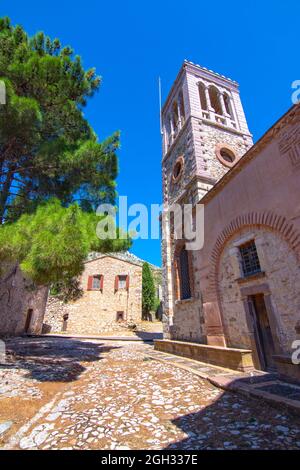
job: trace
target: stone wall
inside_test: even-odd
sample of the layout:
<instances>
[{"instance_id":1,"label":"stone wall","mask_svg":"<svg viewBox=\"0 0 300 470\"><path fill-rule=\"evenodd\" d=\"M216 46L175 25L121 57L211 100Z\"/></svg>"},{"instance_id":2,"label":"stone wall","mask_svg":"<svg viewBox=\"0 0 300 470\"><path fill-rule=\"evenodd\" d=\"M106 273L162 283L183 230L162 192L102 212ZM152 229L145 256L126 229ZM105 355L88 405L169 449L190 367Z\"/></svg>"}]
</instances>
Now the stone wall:
<instances>
[{"instance_id":1,"label":"stone wall","mask_svg":"<svg viewBox=\"0 0 300 470\"><path fill-rule=\"evenodd\" d=\"M18 265L12 265L4 269L3 275L0 280L0 336L20 335L25 333L34 334L41 334L48 293L48 288L44 287L37 288L33 283L24 276ZM32 310L31 320L27 331L25 331L26 321L29 310Z\"/></svg>"},{"instance_id":2,"label":"stone wall","mask_svg":"<svg viewBox=\"0 0 300 470\"><path fill-rule=\"evenodd\" d=\"M64 304L53 299L48 304L45 319L45 324L51 327L51 332L62 332L63 316L68 313L68 319L65 325L67 333L86 334L96 334L114 329L117 323L117 312L124 312L124 318L126 322L137 322L141 320L142 310L142 267L110 256L105 256L86 262L84 271L80 279L80 285L83 290L83 296L75 302L71 302ZM88 277L93 275L104 275L103 291L97 290L88 290ZM123 289L115 291L115 277L118 275L125 275L129 275L129 290Z\"/></svg>"},{"instance_id":3,"label":"stone wall","mask_svg":"<svg viewBox=\"0 0 300 470\"><path fill-rule=\"evenodd\" d=\"M295 253L286 242L278 233L261 227L250 230L245 228L237 233L227 244L221 256L219 272L219 291L225 330L227 334L227 346L251 348L249 331L240 287L244 288L266 284L270 287L272 307L276 317L276 336L279 340L281 350L285 352L291 352L292 343L295 339L295 328L299 318L300 306L300 297L299 293L300 281L299 261ZM238 281L242 276L234 246L242 239L255 239L261 268L264 274L260 280L254 279L245 280L241 285Z\"/></svg>"},{"instance_id":4,"label":"stone wall","mask_svg":"<svg viewBox=\"0 0 300 470\"><path fill-rule=\"evenodd\" d=\"M217 74L212 75L209 71L196 67L189 63L185 63L184 68L180 73L171 91L163 110L163 122L166 129L172 108L172 104L178 93L182 90L185 102L185 122L169 149L164 145L164 155L162 164L163 178L163 191L164 203L170 206L175 202L182 204L198 202L209 190L219 180L229 171L229 167L221 162L217 157L216 150L223 145L232 149L238 161L242 157L252 144L252 138L249 132L240 100L237 84ZM182 301L176 298L174 285L177 275L174 260L175 244L172 238L172 230L170 221L163 219L163 226L164 238L162 242L162 254L164 274L164 283L163 287L165 312L164 323L164 331L167 338L202 342L206 341L206 334L200 284L200 266L197 253L192 253L190 261L193 273L193 295L191 299ZM198 85L200 79L208 84L216 83L220 90L235 92L233 98L235 113L235 127L216 122L213 115L204 119L200 104L199 91ZM178 178L174 178L174 168L179 159L182 163L182 170ZM221 322L217 318L217 323L210 326L214 338L218 338L214 333L215 328ZM222 339L219 344L225 345Z\"/></svg>"}]
</instances>

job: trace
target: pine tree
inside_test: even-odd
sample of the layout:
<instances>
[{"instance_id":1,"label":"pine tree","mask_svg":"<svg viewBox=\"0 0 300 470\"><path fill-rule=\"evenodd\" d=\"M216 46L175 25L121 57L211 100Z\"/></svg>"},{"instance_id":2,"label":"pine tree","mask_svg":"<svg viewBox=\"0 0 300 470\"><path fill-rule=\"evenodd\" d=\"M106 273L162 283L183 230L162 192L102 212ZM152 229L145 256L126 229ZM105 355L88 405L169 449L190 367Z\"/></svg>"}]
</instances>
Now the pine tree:
<instances>
[{"instance_id":1,"label":"pine tree","mask_svg":"<svg viewBox=\"0 0 300 470\"><path fill-rule=\"evenodd\" d=\"M96 207L103 202L115 203L115 181L118 169L116 151L119 145L119 132L100 143L95 133L85 118L83 112L87 102L99 88L101 80L96 74L94 69L84 70L80 56L75 56L71 47L62 47L58 39L51 39L41 32L30 38L20 26L12 26L8 18L0 18L0 80L6 84L6 105L0 105L0 262L2 267L12 262L19 263L23 272L39 285L72 281L83 269L83 262L89 251L116 251L129 248L129 240L99 240L96 235L96 226L99 220L95 213Z\"/></svg>"},{"instance_id":2,"label":"pine tree","mask_svg":"<svg viewBox=\"0 0 300 470\"><path fill-rule=\"evenodd\" d=\"M156 298L155 291L155 286L152 272L149 264L145 261L142 268L142 303L143 317L148 318L150 313L155 307Z\"/></svg>"},{"instance_id":3,"label":"pine tree","mask_svg":"<svg viewBox=\"0 0 300 470\"><path fill-rule=\"evenodd\" d=\"M52 40L41 32L30 38L20 26L13 27L8 18L1 18L0 23L0 80L5 83L7 105L0 105L0 222L14 221L24 213L33 212L40 203L52 197L58 198L65 206L76 200L86 208L88 206L94 209L101 201L110 202L114 200L115 192L115 179L117 175L117 163L116 150L119 145L119 134L115 133L101 144L82 112L88 101L99 88L101 80L96 74L94 69L85 70L82 65L81 58L75 55L70 47L62 47L58 39Z\"/></svg>"},{"instance_id":4,"label":"pine tree","mask_svg":"<svg viewBox=\"0 0 300 470\"><path fill-rule=\"evenodd\" d=\"M63 281L64 285L72 284L75 277L81 273L84 267L83 263L90 251L104 252L128 249L131 243L129 239L122 238L101 240L97 237L96 226L100 219L95 213L84 212L76 203L64 208L58 199L52 199L39 205L35 213L22 215L15 223L4 224L0 230L0 262L2 266L12 262L18 262L24 274L38 285L49 285ZM121 235L118 230L117 236Z\"/></svg>"}]
</instances>

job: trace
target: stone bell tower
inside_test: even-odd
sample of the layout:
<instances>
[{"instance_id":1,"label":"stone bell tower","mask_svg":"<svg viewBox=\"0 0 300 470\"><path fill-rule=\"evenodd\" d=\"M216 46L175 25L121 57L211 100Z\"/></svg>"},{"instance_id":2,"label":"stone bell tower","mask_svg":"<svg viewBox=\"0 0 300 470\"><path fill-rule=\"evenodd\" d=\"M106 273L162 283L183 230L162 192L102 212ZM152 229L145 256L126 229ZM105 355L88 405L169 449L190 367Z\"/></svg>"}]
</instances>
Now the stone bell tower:
<instances>
[{"instance_id":1,"label":"stone bell tower","mask_svg":"<svg viewBox=\"0 0 300 470\"><path fill-rule=\"evenodd\" d=\"M163 142L163 157L162 161L163 183L163 200L166 205L189 203L196 205L214 185L246 152L253 144L241 102L237 83L226 77L188 61L185 60L170 91L162 110ZM162 242L164 274L164 300L166 317L172 317L176 306L176 295L174 291L174 248L171 241L170 228L167 222L162 226L165 234ZM172 325L172 318L168 323ZM201 309L201 304L196 307Z\"/></svg>"}]
</instances>

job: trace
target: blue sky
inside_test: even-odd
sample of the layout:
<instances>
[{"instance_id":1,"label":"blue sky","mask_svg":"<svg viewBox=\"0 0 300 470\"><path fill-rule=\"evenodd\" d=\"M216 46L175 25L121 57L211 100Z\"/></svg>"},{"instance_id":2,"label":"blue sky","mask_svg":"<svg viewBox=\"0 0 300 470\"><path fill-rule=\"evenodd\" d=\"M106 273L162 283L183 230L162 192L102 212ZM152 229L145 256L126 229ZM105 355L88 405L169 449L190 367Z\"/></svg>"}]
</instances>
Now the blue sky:
<instances>
[{"instance_id":1,"label":"blue sky","mask_svg":"<svg viewBox=\"0 0 300 470\"><path fill-rule=\"evenodd\" d=\"M86 67L95 66L103 79L101 90L90 102L85 113L101 139L117 130L121 130L121 148L119 152L120 173L118 179L118 191L120 195L127 195L130 203L143 203L147 205L161 202L161 143L159 131L159 119L157 79L161 75L164 98L170 88L184 59L193 61L232 78L240 83L241 96L249 126L255 141L291 106L291 83L300 78L299 62L299 28L300 0L288 0L284 2L276 0L243 2L235 0L226 2L217 0L210 2L198 0L180 1L110 1L88 0L81 2L62 0L56 3L49 0L1 0L0 5L1 16L8 15L14 24L21 24L31 34L41 30L53 37L59 37L63 44L72 46L82 57ZM132 250L135 254L156 264L160 264L160 241L140 240L135 242Z\"/></svg>"}]
</instances>

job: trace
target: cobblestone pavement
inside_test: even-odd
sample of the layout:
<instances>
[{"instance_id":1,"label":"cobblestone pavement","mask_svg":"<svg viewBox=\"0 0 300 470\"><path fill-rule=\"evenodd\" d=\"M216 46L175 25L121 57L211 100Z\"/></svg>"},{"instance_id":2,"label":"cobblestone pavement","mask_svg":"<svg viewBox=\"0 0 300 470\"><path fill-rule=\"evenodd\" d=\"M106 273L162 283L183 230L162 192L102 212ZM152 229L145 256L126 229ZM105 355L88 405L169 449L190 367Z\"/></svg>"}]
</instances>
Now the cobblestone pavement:
<instances>
[{"instance_id":1,"label":"cobblestone pavement","mask_svg":"<svg viewBox=\"0 0 300 470\"><path fill-rule=\"evenodd\" d=\"M13 403L6 415L0 415L0 435L3 428L2 442L3 448L32 449L226 449L300 449L300 419L283 413L265 403L220 390L201 378L185 370L148 358L153 346L141 343L74 341L66 339L43 338L39 340L24 339L8 345L12 356L0 370L0 408L2 413L2 403ZM21 410L26 402L32 411L26 417ZM23 421L17 420L21 413ZM9 423L14 423L9 432Z\"/></svg>"}]
</instances>

